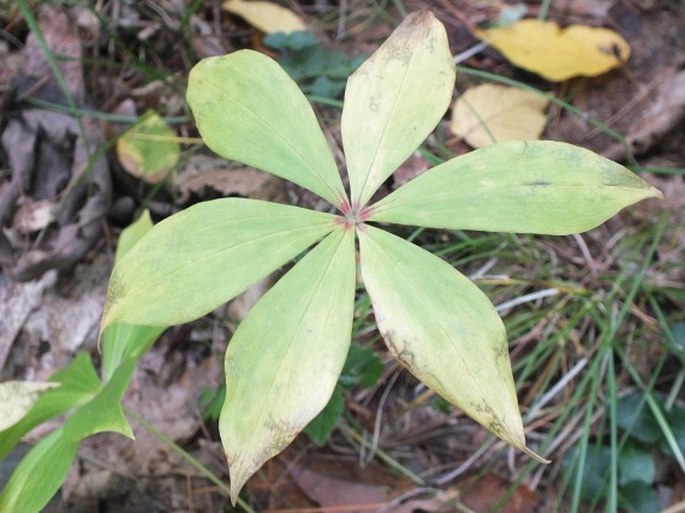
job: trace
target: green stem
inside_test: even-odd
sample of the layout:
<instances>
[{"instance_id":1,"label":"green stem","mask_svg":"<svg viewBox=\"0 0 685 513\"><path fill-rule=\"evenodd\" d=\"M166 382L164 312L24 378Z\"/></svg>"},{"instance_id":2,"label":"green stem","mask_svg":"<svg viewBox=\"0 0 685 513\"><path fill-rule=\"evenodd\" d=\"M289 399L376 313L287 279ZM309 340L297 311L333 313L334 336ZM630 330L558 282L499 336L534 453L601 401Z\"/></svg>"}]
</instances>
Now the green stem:
<instances>
[{"instance_id":1,"label":"green stem","mask_svg":"<svg viewBox=\"0 0 685 513\"><path fill-rule=\"evenodd\" d=\"M353 429L341 423L340 427L342 430L356 441L368 448L373 449L379 458L385 463L393 469L412 480L416 484L420 486L425 486L426 481L402 465L382 450L377 447L375 447L367 440L359 434Z\"/></svg>"},{"instance_id":2,"label":"green stem","mask_svg":"<svg viewBox=\"0 0 685 513\"><path fill-rule=\"evenodd\" d=\"M230 487L212 472L198 460L178 445L170 438L139 415L128 408L124 408L126 415L131 417L139 424L188 462L192 466L204 475L228 496L230 497ZM243 500L239 497L236 502L242 509L248 513L257 513Z\"/></svg>"}]
</instances>

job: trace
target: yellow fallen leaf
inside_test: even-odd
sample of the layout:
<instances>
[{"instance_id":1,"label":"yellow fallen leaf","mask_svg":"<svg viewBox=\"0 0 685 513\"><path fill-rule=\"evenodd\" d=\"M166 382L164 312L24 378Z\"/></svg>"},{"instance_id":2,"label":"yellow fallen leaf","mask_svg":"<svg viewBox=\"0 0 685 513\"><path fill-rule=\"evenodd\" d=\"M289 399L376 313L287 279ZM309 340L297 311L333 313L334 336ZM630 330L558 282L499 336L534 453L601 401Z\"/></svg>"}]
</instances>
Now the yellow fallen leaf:
<instances>
[{"instance_id":1,"label":"yellow fallen leaf","mask_svg":"<svg viewBox=\"0 0 685 513\"><path fill-rule=\"evenodd\" d=\"M450 127L453 133L462 138L474 148L480 148L497 142L509 140L534 140L539 138L546 123L545 108L549 102L541 95L511 87L492 84L483 84L469 89L458 98L453 107Z\"/></svg>"},{"instance_id":2,"label":"yellow fallen leaf","mask_svg":"<svg viewBox=\"0 0 685 513\"><path fill-rule=\"evenodd\" d=\"M306 25L301 19L288 9L268 1L262 1L228 0L223 5L224 9L243 18L256 28L267 34L271 33L282 32L286 33L306 30Z\"/></svg>"},{"instance_id":3,"label":"yellow fallen leaf","mask_svg":"<svg viewBox=\"0 0 685 513\"><path fill-rule=\"evenodd\" d=\"M628 60L630 53L630 46L621 36L612 30L581 25L572 25L562 29L555 22L532 19L525 19L503 27L498 27L477 31L476 36L487 42L498 50L515 65L536 73L551 81L562 81L575 76L597 76L622 65Z\"/></svg>"}]
</instances>

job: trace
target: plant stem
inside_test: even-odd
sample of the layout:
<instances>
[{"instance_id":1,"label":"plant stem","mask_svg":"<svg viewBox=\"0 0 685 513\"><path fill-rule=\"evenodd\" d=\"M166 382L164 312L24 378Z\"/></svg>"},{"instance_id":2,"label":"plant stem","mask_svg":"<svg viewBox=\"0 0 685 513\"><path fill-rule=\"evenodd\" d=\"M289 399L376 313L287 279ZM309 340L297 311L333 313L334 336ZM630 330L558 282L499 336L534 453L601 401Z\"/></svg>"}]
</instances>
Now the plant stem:
<instances>
[{"instance_id":1,"label":"plant stem","mask_svg":"<svg viewBox=\"0 0 685 513\"><path fill-rule=\"evenodd\" d=\"M418 485L425 486L425 480L402 465L386 453L377 447L373 447L371 443L359 434L353 429L341 423L341 429L358 442L368 448L372 448L380 459L389 466L411 480Z\"/></svg>"},{"instance_id":2,"label":"plant stem","mask_svg":"<svg viewBox=\"0 0 685 513\"><path fill-rule=\"evenodd\" d=\"M228 496L230 496L230 487L212 472L198 460L178 445L170 438L139 415L128 408L124 408L126 415L130 416L139 424L179 455L216 485L218 488ZM236 502L242 509L248 513L257 513L243 500L239 497Z\"/></svg>"}]
</instances>

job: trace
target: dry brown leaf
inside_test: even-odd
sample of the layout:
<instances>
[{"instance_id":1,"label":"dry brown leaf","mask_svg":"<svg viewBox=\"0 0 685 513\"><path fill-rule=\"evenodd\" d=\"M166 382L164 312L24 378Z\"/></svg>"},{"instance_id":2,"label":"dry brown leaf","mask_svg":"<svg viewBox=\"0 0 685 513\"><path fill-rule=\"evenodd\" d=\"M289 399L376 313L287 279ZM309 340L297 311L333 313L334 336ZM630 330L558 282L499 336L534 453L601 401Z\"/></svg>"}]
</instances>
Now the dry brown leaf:
<instances>
[{"instance_id":1,"label":"dry brown leaf","mask_svg":"<svg viewBox=\"0 0 685 513\"><path fill-rule=\"evenodd\" d=\"M306 25L298 16L288 9L267 1L261 1L229 0L224 3L222 7L226 10L243 18L252 25L263 32L268 33L284 32L286 33L306 30Z\"/></svg>"},{"instance_id":2,"label":"dry brown leaf","mask_svg":"<svg viewBox=\"0 0 685 513\"><path fill-rule=\"evenodd\" d=\"M56 279L56 273L51 272L43 275L42 279L23 283L19 283L6 280L0 280L0 369L4 369L6 361L15 340L26 320L31 314L42 302L45 288L53 285Z\"/></svg>"},{"instance_id":3,"label":"dry brown leaf","mask_svg":"<svg viewBox=\"0 0 685 513\"><path fill-rule=\"evenodd\" d=\"M408 182L429 169L431 166L429 161L418 151L416 151L393 173L393 188L396 189Z\"/></svg>"},{"instance_id":4,"label":"dry brown leaf","mask_svg":"<svg viewBox=\"0 0 685 513\"><path fill-rule=\"evenodd\" d=\"M403 478L392 478L389 474L384 478L376 472L371 471L373 478L360 476L355 480L345 479L299 465L291 461L287 466L293 479L308 498L319 504L321 513L335 513L342 510L348 513L363 513L371 511L382 511L386 513L412 513L416 511L451 511L450 507L457 499L460 493L456 490L449 490L436 493L414 493L407 491L408 483ZM330 464L339 467L341 463L330 460ZM388 481L386 485L370 481Z\"/></svg>"},{"instance_id":5,"label":"dry brown leaf","mask_svg":"<svg viewBox=\"0 0 685 513\"><path fill-rule=\"evenodd\" d=\"M628 60L630 53L630 46L621 36L612 30L581 25L571 25L563 29L555 22L532 19L525 19L506 26L477 31L476 36L492 45L514 64L520 67L536 73L551 81L562 81L575 76L596 76L623 65Z\"/></svg>"},{"instance_id":6,"label":"dry brown leaf","mask_svg":"<svg viewBox=\"0 0 685 513\"><path fill-rule=\"evenodd\" d=\"M471 511L483 512L487 511L491 511L501 498L507 494L512 484L493 474L487 474L481 478L471 487L463 491L461 498L462 503ZM499 510L502 513L527 513L535 511L541 499L533 492L528 489L525 485L519 485Z\"/></svg>"},{"instance_id":7,"label":"dry brown leaf","mask_svg":"<svg viewBox=\"0 0 685 513\"><path fill-rule=\"evenodd\" d=\"M283 203L287 202L287 195L284 180L273 175L252 168L232 166L224 159L197 154L190 157L179 172L176 182L180 195L179 201L184 204L192 200L204 200L220 197L237 196Z\"/></svg>"},{"instance_id":8,"label":"dry brown leaf","mask_svg":"<svg viewBox=\"0 0 685 513\"><path fill-rule=\"evenodd\" d=\"M453 108L450 128L454 134L464 139L472 147L479 148L498 142L510 140L534 140L539 138L543 131L546 123L545 108L549 102L541 95L515 88L492 84L484 84L469 89L457 99Z\"/></svg>"}]
</instances>

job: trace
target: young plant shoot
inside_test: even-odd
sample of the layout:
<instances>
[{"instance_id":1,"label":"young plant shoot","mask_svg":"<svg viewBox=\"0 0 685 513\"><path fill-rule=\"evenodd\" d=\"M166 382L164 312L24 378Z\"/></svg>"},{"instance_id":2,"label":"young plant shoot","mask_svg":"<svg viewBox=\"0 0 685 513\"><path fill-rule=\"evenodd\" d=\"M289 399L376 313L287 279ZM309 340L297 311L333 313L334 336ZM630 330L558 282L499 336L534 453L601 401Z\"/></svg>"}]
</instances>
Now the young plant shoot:
<instances>
[{"instance_id":1,"label":"young plant shoot","mask_svg":"<svg viewBox=\"0 0 685 513\"><path fill-rule=\"evenodd\" d=\"M391 352L416 377L509 444L544 462L526 446L503 324L486 295L444 260L374 225L392 223L455 230L460 229L564 235L589 230L637 201L661 194L625 168L587 150L558 142L510 142L497 144L457 157L429 170L376 203L369 203L377 189L415 150L442 119L454 92L455 70L445 28L429 11L410 14L388 39L348 80L342 114L342 139L350 188L349 196L309 101L273 59L250 49L203 60L191 70L187 98L203 140L217 154L292 181L332 203L338 215L250 199L228 198L197 204L157 224L113 269L101 329L117 323L163 326L190 321L210 312L314 245L256 304L232 337L225 357L226 397L220 419L220 432L230 468L232 500L262 464L285 448L326 405L334 389L350 345L356 282L355 237L359 243L360 272L372 303L378 327Z\"/></svg>"}]
</instances>

